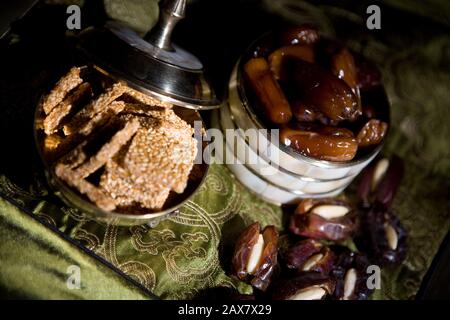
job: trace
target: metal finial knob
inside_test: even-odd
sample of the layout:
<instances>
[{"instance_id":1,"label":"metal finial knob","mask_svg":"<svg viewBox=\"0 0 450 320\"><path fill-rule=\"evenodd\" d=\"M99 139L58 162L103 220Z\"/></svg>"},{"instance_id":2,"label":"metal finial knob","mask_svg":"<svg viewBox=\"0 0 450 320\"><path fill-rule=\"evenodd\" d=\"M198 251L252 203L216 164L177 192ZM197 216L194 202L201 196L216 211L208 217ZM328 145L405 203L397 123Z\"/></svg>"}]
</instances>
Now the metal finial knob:
<instances>
[{"instance_id":1,"label":"metal finial knob","mask_svg":"<svg viewBox=\"0 0 450 320\"><path fill-rule=\"evenodd\" d=\"M160 14L158 24L143 38L155 46L161 49L168 51L172 51L174 50L171 44L171 35L173 30L175 26L179 21L185 17L186 0L164 0L160 5Z\"/></svg>"},{"instance_id":2,"label":"metal finial knob","mask_svg":"<svg viewBox=\"0 0 450 320\"><path fill-rule=\"evenodd\" d=\"M220 101L217 97L201 62L198 58L187 51L171 43L171 34L177 22L185 17L186 0L166 0L161 4L160 17L158 23L143 39L136 32L120 23L113 21L108 21L103 28L88 28L81 33L79 46L91 59L97 67L106 73L125 81L131 86L158 99L164 100L183 107L201 110L213 109L220 106Z\"/></svg>"}]
</instances>

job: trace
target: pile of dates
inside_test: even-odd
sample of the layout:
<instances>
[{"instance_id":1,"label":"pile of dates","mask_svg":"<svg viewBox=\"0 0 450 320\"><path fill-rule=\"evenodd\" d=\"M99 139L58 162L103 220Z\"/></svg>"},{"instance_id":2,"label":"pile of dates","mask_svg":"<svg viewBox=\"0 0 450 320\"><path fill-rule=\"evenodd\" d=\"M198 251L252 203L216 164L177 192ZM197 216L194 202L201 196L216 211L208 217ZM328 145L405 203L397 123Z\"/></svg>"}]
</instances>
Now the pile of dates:
<instances>
[{"instance_id":1,"label":"pile of dates","mask_svg":"<svg viewBox=\"0 0 450 320\"><path fill-rule=\"evenodd\" d=\"M245 229L236 241L232 260L233 274L237 278L250 284L255 288L255 296L238 296L242 299L254 298L292 300L364 300L369 298L375 288L368 283L374 267L378 269L386 266L400 264L406 257L406 232L399 220L392 211L391 205L403 175L403 161L395 156L390 159L384 158L378 160L363 172L359 186L357 200L351 201L344 199L305 199L300 202L290 217L289 226L289 245L280 245L278 232L274 226L261 227L258 222L252 224ZM354 247L343 244L353 242Z\"/></svg>"},{"instance_id":2,"label":"pile of dates","mask_svg":"<svg viewBox=\"0 0 450 320\"><path fill-rule=\"evenodd\" d=\"M365 154L381 143L388 129L389 115L389 104L382 86L380 73L374 64L361 56L353 53L343 45L333 40L321 38L317 30L311 26L304 25L299 27L291 28L264 38L243 65L244 85L252 106L270 128L280 128L280 141L303 155L322 160L343 162L352 160L358 154Z\"/></svg>"}]
</instances>

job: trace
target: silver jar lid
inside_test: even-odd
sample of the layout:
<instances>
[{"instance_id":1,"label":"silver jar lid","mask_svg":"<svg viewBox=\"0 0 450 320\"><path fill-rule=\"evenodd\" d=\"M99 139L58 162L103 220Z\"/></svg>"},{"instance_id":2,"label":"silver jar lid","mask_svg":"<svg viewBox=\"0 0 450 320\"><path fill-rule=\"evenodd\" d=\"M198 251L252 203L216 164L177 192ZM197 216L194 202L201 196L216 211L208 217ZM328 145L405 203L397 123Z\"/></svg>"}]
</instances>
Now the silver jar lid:
<instances>
[{"instance_id":1,"label":"silver jar lid","mask_svg":"<svg viewBox=\"0 0 450 320\"><path fill-rule=\"evenodd\" d=\"M101 28L90 27L80 33L79 42L79 47L92 61L96 68L114 78L122 80L135 89L161 100L170 102L176 105L192 109L203 110L213 109L220 106L220 102L205 73L203 65L198 58L174 44L170 40L172 32L178 21L184 18L185 14L186 0L165 0L161 6L159 21L155 27L143 38L131 29L117 22L109 21Z\"/></svg>"}]
</instances>

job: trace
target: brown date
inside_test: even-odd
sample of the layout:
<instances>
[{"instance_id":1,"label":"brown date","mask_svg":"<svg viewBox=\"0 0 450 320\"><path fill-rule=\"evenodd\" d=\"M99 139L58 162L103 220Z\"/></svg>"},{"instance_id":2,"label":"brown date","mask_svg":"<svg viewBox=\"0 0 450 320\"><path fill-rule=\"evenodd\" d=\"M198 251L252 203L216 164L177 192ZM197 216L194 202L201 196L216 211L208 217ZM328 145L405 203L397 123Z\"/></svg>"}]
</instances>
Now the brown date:
<instances>
[{"instance_id":1,"label":"brown date","mask_svg":"<svg viewBox=\"0 0 450 320\"><path fill-rule=\"evenodd\" d=\"M361 91L368 91L381 85L381 74L375 64L368 60L364 58L359 58L356 64L357 66L357 76L358 86Z\"/></svg>"},{"instance_id":2,"label":"brown date","mask_svg":"<svg viewBox=\"0 0 450 320\"><path fill-rule=\"evenodd\" d=\"M306 131L316 132L323 135L330 136L337 136L342 137L353 138L354 136L352 131L346 128L339 127L333 126L321 125L313 123L303 123L299 122L297 123L292 125L291 128Z\"/></svg>"},{"instance_id":3,"label":"brown date","mask_svg":"<svg viewBox=\"0 0 450 320\"><path fill-rule=\"evenodd\" d=\"M336 126L338 123L337 121L333 121L328 118L320 112L302 102L298 100L291 104L291 109L294 117L297 121L302 122L313 122L318 121L324 125Z\"/></svg>"},{"instance_id":4,"label":"brown date","mask_svg":"<svg viewBox=\"0 0 450 320\"><path fill-rule=\"evenodd\" d=\"M380 181L377 187L376 186L375 200L383 205L388 209L391 205L397 192L404 174L404 164L402 159L396 156L391 157L389 166L385 175Z\"/></svg>"},{"instance_id":5,"label":"brown date","mask_svg":"<svg viewBox=\"0 0 450 320\"><path fill-rule=\"evenodd\" d=\"M273 295L273 300L321 300L325 299L333 294L335 286L335 282L331 278L316 272L305 272L294 278L282 282L278 284Z\"/></svg>"},{"instance_id":6,"label":"brown date","mask_svg":"<svg viewBox=\"0 0 450 320\"><path fill-rule=\"evenodd\" d=\"M286 30L281 34L281 41L284 46L288 45L305 44L309 45L314 44L320 39L319 34L316 28L313 26L305 24L297 27L293 27Z\"/></svg>"},{"instance_id":7,"label":"brown date","mask_svg":"<svg viewBox=\"0 0 450 320\"><path fill-rule=\"evenodd\" d=\"M342 80L318 66L301 60L284 59L283 68L287 76L288 80L292 82L292 86L299 91L305 102L324 114L332 120L340 121L341 120L347 120L354 121L361 113L357 97L349 86Z\"/></svg>"},{"instance_id":8,"label":"brown date","mask_svg":"<svg viewBox=\"0 0 450 320\"><path fill-rule=\"evenodd\" d=\"M343 47L343 48L333 55L331 59L332 68L332 72L339 78L345 81L352 90L356 96L358 100L358 107L361 108L361 102L360 91L358 86L357 71L354 59L352 54L347 48Z\"/></svg>"},{"instance_id":9,"label":"brown date","mask_svg":"<svg viewBox=\"0 0 450 320\"><path fill-rule=\"evenodd\" d=\"M264 58L252 58L244 66L245 73L250 84L261 103L267 118L272 122L276 124L283 124L289 122L292 117L292 113L288 102L280 86L274 77L267 62Z\"/></svg>"},{"instance_id":10,"label":"brown date","mask_svg":"<svg viewBox=\"0 0 450 320\"><path fill-rule=\"evenodd\" d=\"M367 300L373 291L367 287L367 280L369 276L366 269L369 267L370 263L368 259L364 254L352 252L347 249L337 249L337 258L335 268L331 271L331 276L335 283L335 290L333 296L334 299L339 300Z\"/></svg>"},{"instance_id":11,"label":"brown date","mask_svg":"<svg viewBox=\"0 0 450 320\"><path fill-rule=\"evenodd\" d=\"M383 139L386 134L388 127L388 123L375 119L370 119L361 129L356 137L359 147L365 147L379 144Z\"/></svg>"},{"instance_id":12,"label":"brown date","mask_svg":"<svg viewBox=\"0 0 450 320\"><path fill-rule=\"evenodd\" d=\"M313 207L319 204L325 203L329 203L335 201L335 200L330 198L320 199L306 198L308 199L302 199L298 204L294 212L294 214L305 214L310 211Z\"/></svg>"},{"instance_id":13,"label":"brown date","mask_svg":"<svg viewBox=\"0 0 450 320\"><path fill-rule=\"evenodd\" d=\"M362 114L365 118L370 119L374 118L376 116L376 112L375 109L372 105L367 105L362 107Z\"/></svg>"},{"instance_id":14,"label":"brown date","mask_svg":"<svg viewBox=\"0 0 450 320\"><path fill-rule=\"evenodd\" d=\"M404 260L406 253L406 232L399 220L390 209L392 202L400 184L404 171L403 161L398 156L394 156L390 159L384 158L364 171L358 190L358 195L361 201L360 210L361 223L359 231L355 241L359 249L365 250L373 261L381 265L397 264Z\"/></svg>"},{"instance_id":15,"label":"brown date","mask_svg":"<svg viewBox=\"0 0 450 320\"><path fill-rule=\"evenodd\" d=\"M291 46L286 46L276 50L270 55L268 60L269 62L270 68L273 74L277 80L282 79L282 73L281 75L283 59L288 58L296 59L300 59L314 64L314 51L312 47L307 45L289 45Z\"/></svg>"},{"instance_id":16,"label":"brown date","mask_svg":"<svg viewBox=\"0 0 450 320\"><path fill-rule=\"evenodd\" d=\"M402 159L394 155L391 159L384 158L379 160L374 164L364 170L361 181L358 188L358 195L363 207L368 207L373 203L377 202L383 205L387 208L389 208L400 185L404 172L404 165Z\"/></svg>"},{"instance_id":17,"label":"brown date","mask_svg":"<svg viewBox=\"0 0 450 320\"><path fill-rule=\"evenodd\" d=\"M310 271L317 272L328 275L332 268L334 263L335 257L334 253L326 246L312 239L305 239L292 246L287 252L285 256L285 261L288 268L292 269L296 269L300 271Z\"/></svg>"},{"instance_id":18,"label":"brown date","mask_svg":"<svg viewBox=\"0 0 450 320\"><path fill-rule=\"evenodd\" d=\"M355 240L358 248L367 252L372 261L382 266L397 264L401 263L406 258L406 232L399 219L381 203L376 203L368 208L362 209L360 213L361 219L361 225L360 230Z\"/></svg>"},{"instance_id":19,"label":"brown date","mask_svg":"<svg viewBox=\"0 0 450 320\"><path fill-rule=\"evenodd\" d=\"M356 228L356 218L352 209L349 205L341 201L336 200L328 203L324 202L320 202L314 205L307 211L301 214L302 210L296 210L296 213L291 217L290 226L289 225L291 232L298 235L314 239L321 239L335 241L341 241L347 239L352 236Z\"/></svg>"},{"instance_id":20,"label":"brown date","mask_svg":"<svg viewBox=\"0 0 450 320\"><path fill-rule=\"evenodd\" d=\"M250 282L255 288L265 291L269 285L274 269L277 264L278 244L278 233L274 226L268 226L261 232L260 224L256 222L245 229L238 239L235 248L232 261L234 271L239 279Z\"/></svg>"},{"instance_id":21,"label":"brown date","mask_svg":"<svg viewBox=\"0 0 450 320\"><path fill-rule=\"evenodd\" d=\"M297 243L293 246L285 253L284 258L287 267L291 269L297 269L305 263L308 258L320 252L323 247L321 243L313 239L305 239Z\"/></svg>"},{"instance_id":22,"label":"brown date","mask_svg":"<svg viewBox=\"0 0 450 320\"><path fill-rule=\"evenodd\" d=\"M286 145L291 147L302 154L311 157L323 160L334 161L348 161L354 158L356 154L358 146L356 140L350 130L344 128L328 127L322 126L324 127L316 127L304 128L307 130L298 129L294 129L286 127L280 130L280 140Z\"/></svg>"},{"instance_id":23,"label":"brown date","mask_svg":"<svg viewBox=\"0 0 450 320\"><path fill-rule=\"evenodd\" d=\"M321 114L314 109L304 103L300 101L297 101L293 103L292 102L291 107L293 115L297 121L304 122L313 122L319 119L321 115Z\"/></svg>"}]
</instances>

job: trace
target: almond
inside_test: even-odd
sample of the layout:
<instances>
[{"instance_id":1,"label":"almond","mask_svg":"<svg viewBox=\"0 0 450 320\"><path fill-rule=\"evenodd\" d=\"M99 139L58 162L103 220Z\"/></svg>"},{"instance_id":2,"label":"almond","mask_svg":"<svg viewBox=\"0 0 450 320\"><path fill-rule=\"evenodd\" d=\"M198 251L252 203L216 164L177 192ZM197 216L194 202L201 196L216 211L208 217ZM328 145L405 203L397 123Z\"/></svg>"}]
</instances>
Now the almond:
<instances>
[{"instance_id":1,"label":"almond","mask_svg":"<svg viewBox=\"0 0 450 320\"><path fill-rule=\"evenodd\" d=\"M347 301L354 292L356 284L357 278L357 273L355 269L351 268L346 272L344 280L344 294L342 299Z\"/></svg>"},{"instance_id":2,"label":"almond","mask_svg":"<svg viewBox=\"0 0 450 320\"><path fill-rule=\"evenodd\" d=\"M247 263L246 269L249 274L253 274L256 270L259 265L259 263L261 259L264 248L264 239L262 235L263 234L259 234L258 239L254 246L252 248L249 259Z\"/></svg>"},{"instance_id":3,"label":"almond","mask_svg":"<svg viewBox=\"0 0 450 320\"><path fill-rule=\"evenodd\" d=\"M288 299L290 300L320 300L327 294L326 290L320 287L316 286L312 287L311 287L303 289L299 291L295 294Z\"/></svg>"},{"instance_id":4,"label":"almond","mask_svg":"<svg viewBox=\"0 0 450 320\"><path fill-rule=\"evenodd\" d=\"M318 206L313 208L311 212L324 218L328 220L329 219L339 218L344 216L351 210L347 207L342 205L320 205Z\"/></svg>"},{"instance_id":5,"label":"almond","mask_svg":"<svg viewBox=\"0 0 450 320\"><path fill-rule=\"evenodd\" d=\"M385 226L384 227L387 240L389 246L392 250L396 250L398 245L398 237L397 233L393 227L389 224L385 224Z\"/></svg>"},{"instance_id":6,"label":"almond","mask_svg":"<svg viewBox=\"0 0 450 320\"><path fill-rule=\"evenodd\" d=\"M312 256L305 262L302 268L302 271L310 271L311 268L315 265L323 258L323 254L319 253Z\"/></svg>"},{"instance_id":7,"label":"almond","mask_svg":"<svg viewBox=\"0 0 450 320\"><path fill-rule=\"evenodd\" d=\"M386 158L382 158L384 159L379 160L375 167L372 179L371 188L372 191L374 191L386 173L389 166L389 160Z\"/></svg>"}]
</instances>

